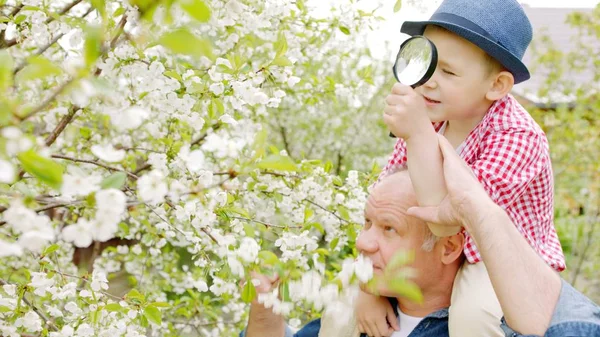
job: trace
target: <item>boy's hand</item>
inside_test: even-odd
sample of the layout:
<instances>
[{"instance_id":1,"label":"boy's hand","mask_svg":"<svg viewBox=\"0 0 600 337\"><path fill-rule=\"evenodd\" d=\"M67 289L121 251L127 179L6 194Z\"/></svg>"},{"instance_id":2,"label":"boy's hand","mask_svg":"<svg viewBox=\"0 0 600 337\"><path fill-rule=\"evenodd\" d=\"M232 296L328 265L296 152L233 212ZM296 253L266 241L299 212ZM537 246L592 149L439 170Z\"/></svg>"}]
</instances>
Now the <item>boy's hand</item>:
<instances>
[{"instance_id":1,"label":"boy's hand","mask_svg":"<svg viewBox=\"0 0 600 337\"><path fill-rule=\"evenodd\" d=\"M397 318L391 305L387 298L373 295L366 293L361 290L359 294L355 308L358 326L360 332L372 337L384 337L391 336L395 330L400 330L397 319Z\"/></svg>"},{"instance_id":2,"label":"boy's hand","mask_svg":"<svg viewBox=\"0 0 600 337\"><path fill-rule=\"evenodd\" d=\"M412 136L419 133L424 129L431 126L431 122L426 112L426 106L424 98L409 86L397 83L392 88L391 94L386 97L386 105L384 109L384 121L392 133L397 137L407 140Z\"/></svg>"}]
</instances>

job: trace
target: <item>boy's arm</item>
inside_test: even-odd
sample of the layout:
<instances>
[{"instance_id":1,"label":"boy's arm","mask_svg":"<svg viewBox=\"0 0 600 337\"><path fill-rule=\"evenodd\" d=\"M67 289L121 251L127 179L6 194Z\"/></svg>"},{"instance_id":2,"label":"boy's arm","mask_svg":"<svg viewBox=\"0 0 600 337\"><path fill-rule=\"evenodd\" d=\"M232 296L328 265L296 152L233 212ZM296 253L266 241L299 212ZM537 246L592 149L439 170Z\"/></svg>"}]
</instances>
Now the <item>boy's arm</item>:
<instances>
[{"instance_id":1,"label":"boy's arm","mask_svg":"<svg viewBox=\"0 0 600 337\"><path fill-rule=\"evenodd\" d=\"M419 206L438 206L447 194L443 171L442 160L442 156L439 148L437 135L432 126L406 139L407 159L408 169L418 202ZM433 234L439 237L443 237L453 235L460 231L460 227L441 226L429 223L429 227Z\"/></svg>"}]
</instances>

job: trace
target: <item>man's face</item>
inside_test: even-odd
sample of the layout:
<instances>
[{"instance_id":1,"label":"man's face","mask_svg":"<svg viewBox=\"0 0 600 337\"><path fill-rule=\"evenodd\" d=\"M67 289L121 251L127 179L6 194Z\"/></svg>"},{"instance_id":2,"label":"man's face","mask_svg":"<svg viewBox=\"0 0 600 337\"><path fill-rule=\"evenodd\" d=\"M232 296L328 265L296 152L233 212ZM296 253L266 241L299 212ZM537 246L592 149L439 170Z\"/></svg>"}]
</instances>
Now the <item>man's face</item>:
<instances>
[{"instance_id":1,"label":"man's face","mask_svg":"<svg viewBox=\"0 0 600 337\"><path fill-rule=\"evenodd\" d=\"M406 214L407 209L416 205L416 199L407 173L403 172L388 177L376 186L368 198L365 211L365 223L356 243L357 249L365 256L372 260L375 275L383 275L383 270L397 252L404 251L414 251L415 260L409 265L415 269L416 274L413 280L421 289L425 289L429 284L435 280L442 266L440 251L436 246L429 252L423 250L422 245L429 234L429 230L426 224ZM379 291L380 295L391 297L399 296L382 287Z\"/></svg>"}]
</instances>

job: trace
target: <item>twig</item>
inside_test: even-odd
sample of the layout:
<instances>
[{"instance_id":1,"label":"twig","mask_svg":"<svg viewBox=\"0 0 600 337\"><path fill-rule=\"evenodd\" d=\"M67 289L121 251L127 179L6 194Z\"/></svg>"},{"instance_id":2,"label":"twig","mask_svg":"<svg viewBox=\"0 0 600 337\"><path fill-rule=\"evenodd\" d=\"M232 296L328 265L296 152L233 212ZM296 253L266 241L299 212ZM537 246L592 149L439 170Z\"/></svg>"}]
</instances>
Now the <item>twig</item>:
<instances>
[{"instance_id":1,"label":"twig","mask_svg":"<svg viewBox=\"0 0 600 337\"><path fill-rule=\"evenodd\" d=\"M24 303L28 306L49 326L50 330L57 331L58 331L58 329L52 320L51 320L34 305L23 295L22 299ZM7 282L2 279L0 279L0 285L5 285L12 284Z\"/></svg>"},{"instance_id":2,"label":"twig","mask_svg":"<svg viewBox=\"0 0 600 337\"><path fill-rule=\"evenodd\" d=\"M267 227L271 227L283 229L293 228L298 229L303 227L300 226L289 226L275 225L271 224L261 221L253 219L251 219L243 217L233 216L229 216L229 218L241 220L249 222L254 222L263 225Z\"/></svg>"},{"instance_id":3,"label":"twig","mask_svg":"<svg viewBox=\"0 0 600 337\"><path fill-rule=\"evenodd\" d=\"M200 144L208 135L208 131L198 137L197 139L192 142L190 147L193 146ZM210 129L214 132L221 128L222 124L223 123L216 123L212 125Z\"/></svg>"},{"instance_id":4,"label":"twig","mask_svg":"<svg viewBox=\"0 0 600 337\"><path fill-rule=\"evenodd\" d=\"M81 2L83 1L81 0L76 0L66 6L56 14L59 16L63 15L69 11L70 9L74 7ZM46 21L45 23L47 24L55 20L54 17L55 16L50 16Z\"/></svg>"},{"instance_id":5,"label":"twig","mask_svg":"<svg viewBox=\"0 0 600 337\"><path fill-rule=\"evenodd\" d=\"M53 45L59 41L65 34L63 33L59 33L61 34L56 35L49 43L42 47L34 54L38 56L41 55L45 52ZM27 65L27 61L25 60L16 67L13 72L15 75L20 71ZM83 18L84 18L92 12L93 12L94 8L90 7L82 17Z\"/></svg>"},{"instance_id":6,"label":"twig","mask_svg":"<svg viewBox=\"0 0 600 337\"><path fill-rule=\"evenodd\" d=\"M205 233L205 234L209 236L214 243L219 244L218 240L205 228L201 228L201 231ZM167 205L168 205L173 209L175 209L175 207L171 201L167 200L166 201Z\"/></svg>"},{"instance_id":7,"label":"twig","mask_svg":"<svg viewBox=\"0 0 600 337\"><path fill-rule=\"evenodd\" d=\"M582 252L576 267L574 271L572 279L570 283L574 286L582 269L583 263L586 259L589 248L591 247L594 236L595 229L597 224L600 219L600 214L593 217L589 217L592 219L591 224L591 228L587 236L584 248Z\"/></svg>"},{"instance_id":8,"label":"twig","mask_svg":"<svg viewBox=\"0 0 600 337\"><path fill-rule=\"evenodd\" d=\"M16 114L16 118L22 121L26 120L38 113L44 109L58 97L71 83L75 81L75 78L71 78L66 81L62 83L54 93L48 97L40 104L34 108L29 112L23 116L17 115Z\"/></svg>"},{"instance_id":9,"label":"twig","mask_svg":"<svg viewBox=\"0 0 600 337\"><path fill-rule=\"evenodd\" d=\"M44 109L58 97L70 84L76 80L76 77L71 77L66 81L62 84L59 87L54 93L47 98L40 104L25 115L23 116L16 116L21 122L29 118L38 113ZM120 22L118 29L113 39L110 44L110 48L102 48L101 57L104 57L110 50L114 49L119 36L123 32L123 28L127 20L127 16L123 16ZM94 76L99 76L102 71L99 67L95 69Z\"/></svg>"},{"instance_id":10,"label":"twig","mask_svg":"<svg viewBox=\"0 0 600 337\"><path fill-rule=\"evenodd\" d=\"M63 116L59 123L54 129L48 137L46 138L45 143L48 147L53 144L56 140L57 138L71 121L76 113L80 108L77 106L71 106L67 115Z\"/></svg>"},{"instance_id":11,"label":"twig","mask_svg":"<svg viewBox=\"0 0 600 337\"><path fill-rule=\"evenodd\" d=\"M281 125L280 127L280 131L282 138L284 146L285 152L286 150L287 155L291 157L292 155L291 150L290 152L289 144L287 139L287 135L285 127Z\"/></svg>"},{"instance_id":12,"label":"twig","mask_svg":"<svg viewBox=\"0 0 600 337\"><path fill-rule=\"evenodd\" d=\"M336 212L331 211L322 206L307 198L304 200L317 207L333 215L341 221L345 222L346 223L351 223L347 220L342 218L336 214Z\"/></svg>"},{"instance_id":13,"label":"twig","mask_svg":"<svg viewBox=\"0 0 600 337\"><path fill-rule=\"evenodd\" d=\"M62 155L57 155L55 154L51 156L52 158L68 160L70 161L77 162L92 164L97 166L102 167L108 170L115 171L124 172L130 177L136 180L140 177L132 173L122 169L114 167L109 166L92 160L87 160L74 158Z\"/></svg>"},{"instance_id":14,"label":"twig","mask_svg":"<svg viewBox=\"0 0 600 337\"><path fill-rule=\"evenodd\" d=\"M143 171L147 170L151 168L151 164L147 162L145 162L137 169L132 173L136 174L136 175ZM201 135L190 144L190 147L197 145L199 145L208 135L208 131ZM216 123L212 125L211 129L214 131L218 130L222 125L221 123Z\"/></svg>"}]
</instances>

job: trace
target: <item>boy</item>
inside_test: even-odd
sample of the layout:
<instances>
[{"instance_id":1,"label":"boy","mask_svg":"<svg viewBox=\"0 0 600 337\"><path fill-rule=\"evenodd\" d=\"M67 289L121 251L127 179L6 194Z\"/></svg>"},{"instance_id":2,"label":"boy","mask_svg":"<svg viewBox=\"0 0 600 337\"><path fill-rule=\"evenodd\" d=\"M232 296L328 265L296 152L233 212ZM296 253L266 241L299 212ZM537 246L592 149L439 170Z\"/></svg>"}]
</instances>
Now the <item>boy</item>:
<instances>
[{"instance_id":1,"label":"boy","mask_svg":"<svg viewBox=\"0 0 600 337\"><path fill-rule=\"evenodd\" d=\"M531 75L521 60L532 38L532 26L517 0L445 0L429 20L422 22L404 22L401 31L410 35L426 35L438 48L438 67L430 80L416 89L397 83L387 98L383 118L391 132L399 138L392 155L381 176L389 174L407 165L419 203L423 207L438 205L447 194L443 177L441 155L437 142L436 132L445 136L454 147L495 202L505 209L521 233L547 264L559 272L565 268L564 256L553 223L553 179L547 140L544 133L527 112L509 93L514 84L527 80ZM503 315L474 241L465 231L465 261L453 285L449 322L450 337L487 336L504 336L498 322ZM397 322L392 309L386 300L361 293L358 307L381 308L367 312L357 312L359 328L371 336L410 336L410 331L402 331L402 321ZM459 223L455 228L439 227L429 224L431 231L438 236L447 236L460 231Z\"/></svg>"}]
</instances>

